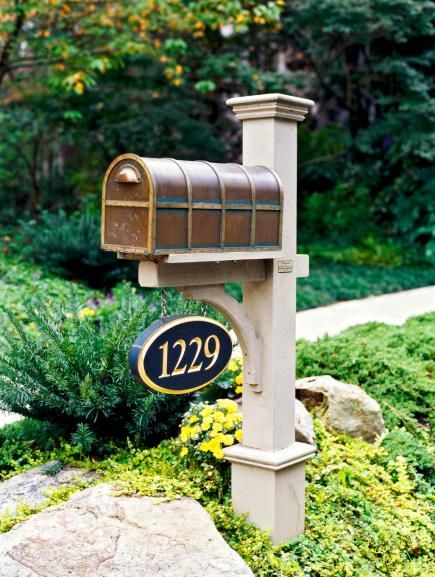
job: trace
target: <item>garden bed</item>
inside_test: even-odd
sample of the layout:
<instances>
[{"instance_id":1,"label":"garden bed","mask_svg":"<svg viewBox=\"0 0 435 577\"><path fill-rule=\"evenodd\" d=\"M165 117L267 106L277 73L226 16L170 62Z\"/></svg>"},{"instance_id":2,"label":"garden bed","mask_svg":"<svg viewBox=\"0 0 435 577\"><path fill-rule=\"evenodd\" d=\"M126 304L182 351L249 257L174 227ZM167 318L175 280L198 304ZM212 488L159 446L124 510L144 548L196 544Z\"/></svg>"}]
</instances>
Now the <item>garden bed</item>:
<instances>
[{"instance_id":1,"label":"garden bed","mask_svg":"<svg viewBox=\"0 0 435 577\"><path fill-rule=\"evenodd\" d=\"M176 412L162 398L147 396L133 387L128 375L126 352L139 327L159 317L158 293L139 294L125 285L119 285L110 297L79 284L61 280L39 268L7 257L1 263L0 298L29 339L32 363L19 362L19 370L30 379L35 362L41 375L33 382L34 398L27 402L13 373L2 372L0 399L2 407L45 420L26 419L0 429L0 473L3 479L48 461L75 465L100 472L93 482L115 482L125 494L162 495L172 498L188 494L202 503L229 544L244 558L257 577L343 577L365 575L376 577L422 577L429 574L431 546L430 499L433 474L430 435L435 350L434 313L411 319L400 328L375 323L352 328L335 337L321 339L313 343L298 341L298 377L325 374L359 385L380 402L389 431L383 440L373 445L330 432L317 420L316 425L318 452L307 466L306 533L300 539L276 547L270 544L267 535L232 513L230 502L229 467L222 459L222 448L240 439L240 421L234 401L213 405L215 398L237 396L242 385L240 362L232 362L218 383L189 401L212 403L191 409L178 429L185 408L177 405ZM6 513L0 519L0 531L5 531L46 507L68 498L81 485L51 492L46 502L33 507L24 504L12 515ZM3 360L11 342L12 326L3 316ZM184 303L174 294L169 295L173 311L196 303ZM29 292L40 294L36 312L33 302L22 304ZM165 421L169 410L172 424L156 432L156 423ZM121 331L130 315L139 315L130 330ZM63 363L66 358L77 372L77 377ZM26 350L18 348L18 358Z\"/></svg>"}]
</instances>

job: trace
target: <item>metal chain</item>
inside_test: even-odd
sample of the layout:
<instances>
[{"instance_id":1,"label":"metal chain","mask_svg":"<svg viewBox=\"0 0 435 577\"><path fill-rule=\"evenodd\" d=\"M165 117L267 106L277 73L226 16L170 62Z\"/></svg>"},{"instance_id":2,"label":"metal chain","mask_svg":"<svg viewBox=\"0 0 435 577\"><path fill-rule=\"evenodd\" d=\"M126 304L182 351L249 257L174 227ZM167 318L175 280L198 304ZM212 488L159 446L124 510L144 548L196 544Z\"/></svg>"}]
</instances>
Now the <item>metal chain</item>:
<instances>
[{"instance_id":1,"label":"metal chain","mask_svg":"<svg viewBox=\"0 0 435 577\"><path fill-rule=\"evenodd\" d=\"M167 292L165 288L161 289L161 318L162 320L166 318L167 316Z\"/></svg>"}]
</instances>

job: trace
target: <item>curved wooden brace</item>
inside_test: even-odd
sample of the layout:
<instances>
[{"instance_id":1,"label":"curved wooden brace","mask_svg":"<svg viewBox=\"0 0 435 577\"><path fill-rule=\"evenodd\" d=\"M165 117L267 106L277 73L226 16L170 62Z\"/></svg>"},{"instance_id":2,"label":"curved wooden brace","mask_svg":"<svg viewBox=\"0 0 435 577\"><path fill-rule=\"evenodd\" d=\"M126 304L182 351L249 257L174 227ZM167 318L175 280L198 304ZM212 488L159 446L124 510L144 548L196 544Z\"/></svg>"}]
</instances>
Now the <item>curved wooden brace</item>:
<instances>
[{"instance_id":1,"label":"curved wooden brace","mask_svg":"<svg viewBox=\"0 0 435 577\"><path fill-rule=\"evenodd\" d=\"M185 298L203 301L213 306L221 312L228 320L231 324L236 334L243 354L244 362L244 381L256 392L261 392L262 389L260 381L261 371L261 340L257 336L251 321L248 316L242 304L225 292L223 284L211 285L181 287L177 287L177 290L182 293Z\"/></svg>"}]
</instances>

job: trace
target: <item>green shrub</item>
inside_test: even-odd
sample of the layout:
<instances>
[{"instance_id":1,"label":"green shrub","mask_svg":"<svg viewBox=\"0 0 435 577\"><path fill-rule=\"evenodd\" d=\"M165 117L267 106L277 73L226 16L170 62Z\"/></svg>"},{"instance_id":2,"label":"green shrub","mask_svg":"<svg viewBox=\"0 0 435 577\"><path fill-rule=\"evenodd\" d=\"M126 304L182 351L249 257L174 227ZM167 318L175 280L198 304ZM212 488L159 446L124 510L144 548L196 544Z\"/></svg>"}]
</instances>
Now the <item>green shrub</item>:
<instances>
[{"instance_id":1,"label":"green shrub","mask_svg":"<svg viewBox=\"0 0 435 577\"><path fill-rule=\"evenodd\" d=\"M125 288L121 301L107 314L101 314L89 306L83 308L76 300L67 310L54 304L47 306L47 302L40 298L27 301L25 306L28 324L23 324L8 310L9 318L18 334L8 336L6 345L0 355L0 408L30 417L60 425L74 435L73 441L81 446L84 452L90 449L99 437L122 438L134 434L143 442L152 443L174 432L182 415L187 408L190 396L185 395L169 396L151 392L133 379L128 368L128 352L134 341L144 328L157 318L157 307L153 305L153 293L144 301Z\"/></svg>"},{"instance_id":2,"label":"green shrub","mask_svg":"<svg viewBox=\"0 0 435 577\"><path fill-rule=\"evenodd\" d=\"M358 385L380 402L387 426L407 425L417 432L419 423L428 424L434 422L433 407L435 399L435 390L433 384L433 377L435 366L435 312L409 319L403 326L390 326L374 323L353 327L334 337L326 337L315 342L299 341L297 347L297 377L305 377L324 374L328 374L340 380Z\"/></svg>"},{"instance_id":3,"label":"green shrub","mask_svg":"<svg viewBox=\"0 0 435 577\"><path fill-rule=\"evenodd\" d=\"M310 255L320 261L327 261L335 263L358 265L370 265L387 268L397 268L407 264L413 264L415 255L411 255L399 244L395 243L389 239L381 242L372 235L367 235L359 242L353 246L338 247L334 246L329 247L324 243L320 245L315 244L308 249Z\"/></svg>"},{"instance_id":4,"label":"green shrub","mask_svg":"<svg viewBox=\"0 0 435 577\"><path fill-rule=\"evenodd\" d=\"M16 257L0 255L0 305L11 309L17 318L25 321L27 313L23 305L25 299L40 294L48 301L53 301L65 307L70 302L71 298L85 302L87 299L100 297L103 295L96 291L92 291L80 284L58 278L43 268L30 263ZM0 319L2 331L6 330L4 319Z\"/></svg>"},{"instance_id":5,"label":"green shrub","mask_svg":"<svg viewBox=\"0 0 435 577\"><path fill-rule=\"evenodd\" d=\"M88 208L69 216L62 210L54 213L42 212L39 222L29 221L21 223L21 233L27 242L23 249L24 255L66 277L82 280L95 287L110 286L123 279L134 279L137 273L134 263L118 261L115 254L103 251L100 249L101 219L99 213Z\"/></svg>"},{"instance_id":6,"label":"green shrub","mask_svg":"<svg viewBox=\"0 0 435 577\"><path fill-rule=\"evenodd\" d=\"M389 431L382 441L382 447L386 449L391 458L404 457L411 466L415 472L416 481L420 483L420 474L430 484L435 485L435 473L433 447L428 439L413 434L404 428L396 428L391 431Z\"/></svg>"},{"instance_id":7,"label":"green shrub","mask_svg":"<svg viewBox=\"0 0 435 577\"><path fill-rule=\"evenodd\" d=\"M47 460L47 454L59 446L63 435L65 431L62 427L40 422L32 419L26 419L24 420L9 424L0 428L0 478L4 478L15 472L38 465Z\"/></svg>"}]
</instances>

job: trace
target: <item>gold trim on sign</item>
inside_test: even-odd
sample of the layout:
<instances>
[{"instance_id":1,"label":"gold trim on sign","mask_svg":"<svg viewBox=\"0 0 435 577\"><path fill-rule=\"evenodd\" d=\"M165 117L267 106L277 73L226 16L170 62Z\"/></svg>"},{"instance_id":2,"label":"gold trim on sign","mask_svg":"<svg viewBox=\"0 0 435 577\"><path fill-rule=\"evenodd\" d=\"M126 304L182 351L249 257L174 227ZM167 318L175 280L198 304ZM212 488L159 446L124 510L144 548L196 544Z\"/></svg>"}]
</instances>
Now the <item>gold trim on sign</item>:
<instances>
[{"instance_id":1,"label":"gold trim on sign","mask_svg":"<svg viewBox=\"0 0 435 577\"><path fill-rule=\"evenodd\" d=\"M144 343L140 347L136 345L135 348L141 349L137 359L137 370L142 380L152 389L158 392L177 395L193 392L208 385L221 375L228 363L223 368L218 374L208 381L194 388L175 391L171 389L167 389L156 384L148 376L144 368L144 358L147 352L155 340L168 329L169 329L180 324L184 324L188 322L198 321L205 322L208 324L213 324L219 327L231 338L227 329L220 323L213 319L200 316L193 316L191 317L184 317L167 322L153 332Z\"/></svg>"}]
</instances>

